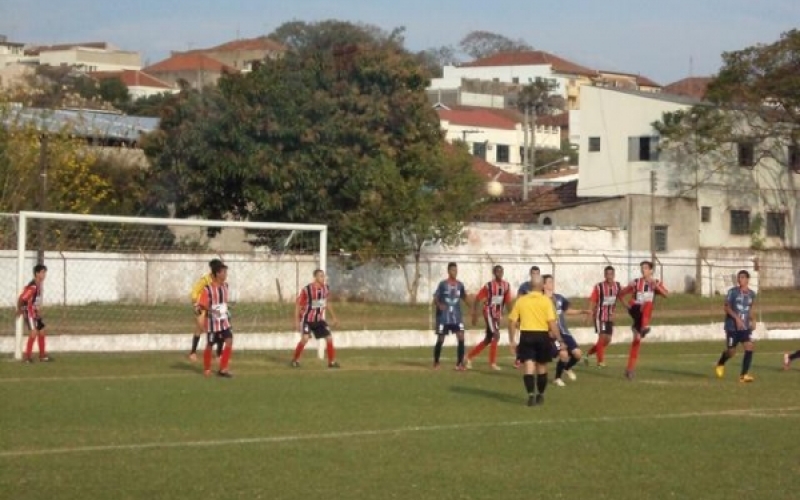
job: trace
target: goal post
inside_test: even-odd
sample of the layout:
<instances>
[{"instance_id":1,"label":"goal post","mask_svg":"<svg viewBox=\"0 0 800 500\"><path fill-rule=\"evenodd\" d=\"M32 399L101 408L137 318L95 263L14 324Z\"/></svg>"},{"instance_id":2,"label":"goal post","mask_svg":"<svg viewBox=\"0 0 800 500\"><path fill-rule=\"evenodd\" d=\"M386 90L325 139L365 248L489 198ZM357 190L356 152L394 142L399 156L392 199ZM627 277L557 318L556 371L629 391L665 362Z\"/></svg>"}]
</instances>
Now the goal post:
<instances>
[{"instance_id":1,"label":"goal post","mask_svg":"<svg viewBox=\"0 0 800 500\"><path fill-rule=\"evenodd\" d=\"M294 298L301 288L311 281L313 269L327 269L327 225L93 215L23 211L18 214L16 260L16 288L13 292L13 302L32 276L32 269L42 255L49 272L43 288L43 314L49 333L63 335L77 334L186 333L187 343L192 331L189 295L191 284L207 270L210 258L221 257L231 268L231 297L237 308L234 327L243 334L293 331ZM15 325L14 357L21 360L24 332L23 320L17 317Z\"/></svg>"}]
</instances>

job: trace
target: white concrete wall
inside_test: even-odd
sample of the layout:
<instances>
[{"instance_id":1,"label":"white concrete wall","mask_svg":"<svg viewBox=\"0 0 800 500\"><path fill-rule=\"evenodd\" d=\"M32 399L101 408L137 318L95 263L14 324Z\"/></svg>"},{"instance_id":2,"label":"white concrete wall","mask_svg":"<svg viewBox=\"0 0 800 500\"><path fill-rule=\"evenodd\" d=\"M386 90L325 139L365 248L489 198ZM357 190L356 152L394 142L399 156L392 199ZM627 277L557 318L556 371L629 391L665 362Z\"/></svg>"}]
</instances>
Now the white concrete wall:
<instances>
[{"instance_id":1,"label":"white concrete wall","mask_svg":"<svg viewBox=\"0 0 800 500\"><path fill-rule=\"evenodd\" d=\"M139 70L143 67L140 54L134 52L120 51L111 51L76 47L71 49L46 51L39 54L39 63L43 65L58 66L64 65L69 66L84 67L89 71L106 71Z\"/></svg>"},{"instance_id":2,"label":"white concrete wall","mask_svg":"<svg viewBox=\"0 0 800 500\"><path fill-rule=\"evenodd\" d=\"M443 77L432 79L429 90L460 88L462 78L489 81L496 80L505 83L513 83L516 77L519 84L529 84L538 78L549 79L554 79L558 85L555 93L566 98L566 91L569 79L564 77L554 76L551 65L531 65L527 66L490 66L486 67L448 66L443 66Z\"/></svg>"},{"instance_id":3,"label":"white concrete wall","mask_svg":"<svg viewBox=\"0 0 800 500\"><path fill-rule=\"evenodd\" d=\"M135 86L129 86L128 89L131 98L135 100L135 99L168 93L169 94L174 94L180 91L176 89L165 89L161 87Z\"/></svg>"}]
</instances>

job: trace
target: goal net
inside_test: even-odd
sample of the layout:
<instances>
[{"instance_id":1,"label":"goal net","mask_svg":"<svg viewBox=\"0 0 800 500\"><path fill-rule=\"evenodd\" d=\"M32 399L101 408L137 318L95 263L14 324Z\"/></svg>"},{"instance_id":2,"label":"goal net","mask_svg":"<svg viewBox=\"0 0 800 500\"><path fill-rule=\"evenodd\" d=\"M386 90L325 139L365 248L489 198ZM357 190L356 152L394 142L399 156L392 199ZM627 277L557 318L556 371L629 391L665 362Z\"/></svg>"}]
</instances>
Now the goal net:
<instances>
[{"instance_id":1,"label":"goal net","mask_svg":"<svg viewBox=\"0 0 800 500\"><path fill-rule=\"evenodd\" d=\"M41 261L49 268L43 288L42 313L48 332L61 348L87 346L113 334L111 342L126 342L131 350L188 348L193 327L193 315L190 294L191 287L208 269L208 261L217 257L228 264L235 333L291 332L294 328L293 316L295 295L312 279L313 269L326 269L327 228L323 225L122 217L30 212L20 212L16 226L16 250L2 250L2 265L8 276L18 277L4 284L7 310L12 311L19 293L33 277L32 266ZM21 358L23 336L28 335L21 319L16 319L13 350L16 358Z\"/></svg>"}]
</instances>

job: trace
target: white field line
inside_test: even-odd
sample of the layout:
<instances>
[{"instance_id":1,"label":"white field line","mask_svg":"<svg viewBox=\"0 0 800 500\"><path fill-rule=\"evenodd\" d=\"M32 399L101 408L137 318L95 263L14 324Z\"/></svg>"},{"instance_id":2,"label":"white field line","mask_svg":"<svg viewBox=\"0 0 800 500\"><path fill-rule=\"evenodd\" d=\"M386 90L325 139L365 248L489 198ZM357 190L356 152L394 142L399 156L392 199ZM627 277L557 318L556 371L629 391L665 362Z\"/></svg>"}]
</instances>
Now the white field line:
<instances>
[{"instance_id":1,"label":"white field line","mask_svg":"<svg viewBox=\"0 0 800 500\"><path fill-rule=\"evenodd\" d=\"M793 416L794 412L800 411L800 406L793 407L752 409L735 409L700 412L690 412L654 415L637 415L535 420L524 420L504 422L486 422L404 427L388 429L331 432L325 433L269 436L246 438L208 440L142 443L68 447L31 450L20 450L0 451L0 458L13 458L33 456L46 456L70 454L161 449L216 447L240 445L287 443L304 441L335 440L354 438L393 436L408 434L484 428L537 426L594 423L612 423L643 420L662 420L719 417L742 417Z\"/></svg>"}]
</instances>

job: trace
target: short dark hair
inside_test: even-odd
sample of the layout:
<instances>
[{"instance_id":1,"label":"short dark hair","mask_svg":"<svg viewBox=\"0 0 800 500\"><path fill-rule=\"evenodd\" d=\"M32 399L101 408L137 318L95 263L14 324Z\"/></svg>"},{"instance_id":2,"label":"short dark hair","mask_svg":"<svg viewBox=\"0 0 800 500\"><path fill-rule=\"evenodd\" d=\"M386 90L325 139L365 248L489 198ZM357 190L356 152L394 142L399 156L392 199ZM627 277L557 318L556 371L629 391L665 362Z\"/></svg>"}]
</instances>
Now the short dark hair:
<instances>
[{"instance_id":1,"label":"short dark hair","mask_svg":"<svg viewBox=\"0 0 800 500\"><path fill-rule=\"evenodd\" d=\"M546 281L551 280L555 277L551 274L546 274L542 276L543 282L548 282Z\"/></svg>"},{"instance_id":2,"label":"short dark hair","mask_svg":"<svg viewBox=\"0 0 800 500\"><path fill-rule=\"evenodd\" d=\"M324 272L323 270L318 268L313 271L313 276L316 277L321 273L325 273Z\"/></svg>"},{"instance_id":3,"label":"short dark hair","mask_svg":"<svg viewBox=\"0 0 800 500\"><path fill-rule=\"evenodd\" d=\"M229 267L222 262L222 261L217 259L217 262L213 262L213 263L214 264L210 265L212 275L215 276L219 274L223 269L227 269Z\"/></svg>"},{"instance_id":4,"label":"short dark hair","mask_svg":"<svg viewBox=\"0 0 800 500\"><path fill-rule=\"evenodd\" d=\"M450 270L452 268L457 268L457 263L455 262L449 262L447 266L447 269Z\"/></svg>"},{"instance_id":5,"label":"short dark hair","mask_svg":"<svg viewBox=\"0 0 800 500\"><path fill-rule=\"evenodd\" d=\"M493 272L495 272L499 270L503 270L503 266L501 265L495 265L493 268Z\"/></svg>"},{"instance_id":6,"label":"short dark hair","mask_svg":"<svg viewBox=\"0 0 800 500\"><path fill-rule=\"evenodd\" d=\"M213 258L215 259L210 260L208 264L209 268L212 268L221 264L223 264L223 262L222 260L218 258Z\"/></svg>"},{"instance_id":7,"label":"short dark hair","mask_svg":"<svg viewBox=\"0 0 800 500\"><path fill-rule=\"evenodd\" d=\"M37 264L33 267L33 271L34 275L36 275L43 271L47 271L47 267L44 264L41 263Z\"/></svg>"},{"instance_id":8,"label":"short dark hair","mask_svg":"<svg viewBox=\"0 0 800 500\"><path fill-rule=\"evenodd\" d=\"M604 273L607 273L609 271L615 271L615 268L613 266L609 265L604 268Z\"/></svg>"},{"instance_id":9,"label":"short dark hair","mask_svg":"<svg viewBox=\"0 0 800 500\"><path fill-rule=\"evenodd\" d=\"M654 269L653 261L645 260L640 262L640 267L643 266L647 266L650 270Z\"/></svg>"},{"instance_id":10,"label":"short dark hair","mask_svg":"<svg viewBox=\"0 0 800 500\"><path fill-rule=\"evenodd\" d=\"M737 278L743 276L749 279L750 277L750 275L748 271L744 270L740 270L737 274Z\"/></svg>"},{"instance_id":11,"label":"short dark hair","mask_svg":"<svg viewBox=\"0 0 800 500\"><path fill-rule=\"evenodd\" d=\"M539 267L534 265L534 266L531 267L529 273L532 272L536 271L540 271L540 269Z\"/></svg>"}]
</instances>

